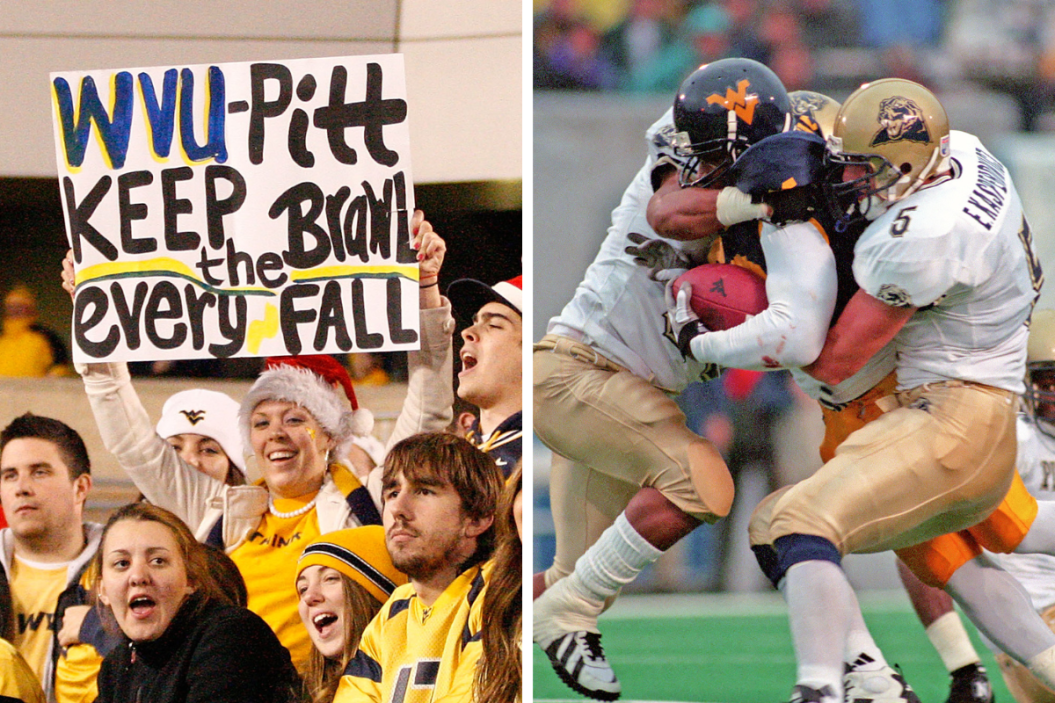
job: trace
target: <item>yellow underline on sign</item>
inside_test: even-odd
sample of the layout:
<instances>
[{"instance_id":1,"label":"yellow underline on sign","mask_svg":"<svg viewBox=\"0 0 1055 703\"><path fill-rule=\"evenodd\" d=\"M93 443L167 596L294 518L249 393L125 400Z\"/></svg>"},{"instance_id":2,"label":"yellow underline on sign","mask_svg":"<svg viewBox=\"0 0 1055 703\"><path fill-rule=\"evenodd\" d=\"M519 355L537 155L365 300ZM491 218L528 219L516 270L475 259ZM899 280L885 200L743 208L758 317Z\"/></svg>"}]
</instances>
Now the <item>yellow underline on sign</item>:
<instances>
[{"instance_id":1,"label":"yellow underline on sign","mask_svg":"<svg viewBox=\"0 0 1055 703\"><path fill-rule=\"evenodd\" d=\"M355 277L372 277L381 278L402 277L417 282L419 274L417 265L339 265L318 267L301 271L294 271L290 274L293 281L298 281Z\"/></svg>"},{"instance_id":2,"label":"yellow underline on sign","mask_svg":"<svg viewBox=\"0 0 1055 703\"><path fill-rule=\"evenodd\" d=\"M205 282L188 266L181 261L168 257L160 257L152 259L132 262L108 262L89 266L78 271L74 282L78 286L90 282L123 278L139 278L163 276L170 276L185 279L204 289L218 294L235 295L275 295L274 291L261 287L222 288Z\"/></svg>"}]
</instances>

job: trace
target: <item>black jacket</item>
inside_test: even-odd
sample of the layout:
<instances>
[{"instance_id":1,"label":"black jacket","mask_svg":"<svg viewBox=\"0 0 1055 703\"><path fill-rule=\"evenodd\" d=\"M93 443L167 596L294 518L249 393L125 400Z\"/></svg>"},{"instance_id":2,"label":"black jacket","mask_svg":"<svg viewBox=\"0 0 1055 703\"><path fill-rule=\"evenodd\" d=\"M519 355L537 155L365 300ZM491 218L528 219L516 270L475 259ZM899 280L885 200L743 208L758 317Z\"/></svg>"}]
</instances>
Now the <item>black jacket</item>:
<instances>
[{"instance_id":1,"label":"black jacket","mask_svg":"<svg viewBox=\"0 0 1055 703\"><path fill-rule=\"evenodd\" d=\"M297 699L300 683L287 651L264 621L246 609L215 603L209 604L198 614L192 614L197 603L193 595L182 607L162 637L149 642L134 643L126 638L105 658L98 680L99 695L95 703L286 703Z\"/></svg>"}]
</instances>

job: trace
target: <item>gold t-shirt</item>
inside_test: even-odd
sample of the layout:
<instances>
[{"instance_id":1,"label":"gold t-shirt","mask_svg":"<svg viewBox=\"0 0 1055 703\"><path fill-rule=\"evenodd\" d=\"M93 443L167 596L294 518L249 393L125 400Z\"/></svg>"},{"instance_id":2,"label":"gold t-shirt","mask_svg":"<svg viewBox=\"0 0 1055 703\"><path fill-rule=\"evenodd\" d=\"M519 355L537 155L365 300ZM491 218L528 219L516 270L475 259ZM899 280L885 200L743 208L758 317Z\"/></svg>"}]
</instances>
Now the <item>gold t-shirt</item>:
<instances>
[{"instance_id":1,"label":"gold t-shirt","mask_svg":"<svg viewBox=\"0 0 1055 703\"><path fill-rule=\"evenodd\" d=\"M0 686L0 700L8 700L23 703L46 703L38 678L32 671L17 650L6 640L0 639Z\"/></svg>"},{"instance_id":2,"label":"gold t-shirt","mask_svg":"<svg viewBox=\"0 0 1055 703\"><path fill-rule=\"evenodd\" d=\"M27 561L15 555L12 562L10 586L16 619L16 628L14 644L38 678L42 680L54 631L55 612L58 599L67 586L68 578L68 563L54 564L44 564Z\"/></svg>"},{"instance_id":3,"label":"gold t-shirt","mask_svg":"<svg viewBox=\"0 0 1055 703\"><path fill-rule=\"evenodd\" d=\"M304 546L320 534L316 511L313 507L303 514L287 518L279 518L267 512L257 527L231 555L246 583L248 594L248 608L266 621L290 653L294 665L302 674L306 668L312 645L307 631L300 619L298 609L299 600L295 587L298 561ZM293 499L274 499L275 511L288 514L304 507L309 500Z\"/></svg>"},{"instance_id":4,"label":"gold t-shirt","mask_svg":"<svg viewBox=\"0 0 1055 703\"><path fill-rule=\"evenodd\" d=\"M81 643L65 648L60 655L56 664L55 693L57 703L92 703L98 696L97 678L103 659L93 645Z\"/></svg>"}]
</instances>

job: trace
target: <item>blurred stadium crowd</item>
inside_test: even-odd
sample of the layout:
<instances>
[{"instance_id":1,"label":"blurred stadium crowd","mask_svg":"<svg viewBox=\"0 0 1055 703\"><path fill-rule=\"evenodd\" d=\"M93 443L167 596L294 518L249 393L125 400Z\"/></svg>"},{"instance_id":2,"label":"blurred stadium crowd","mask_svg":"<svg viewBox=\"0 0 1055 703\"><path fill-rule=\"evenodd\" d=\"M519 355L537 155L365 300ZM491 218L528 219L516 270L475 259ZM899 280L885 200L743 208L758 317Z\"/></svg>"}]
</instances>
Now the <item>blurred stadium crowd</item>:
<instances>
[{"instance_id":1,"label":"blurred stadium crowd","mask_svg":"<svg viewBox=\"0 0 1055 703\"><path fill-rule=\"evenodd\" d=\"M534 85L536 89L673 93L689 67L732 56L752 58L772 67L789 90L810 89L837 95L876 75L906 78L931 85L966 79L992 91L1007 93L1016 102L1021 131L1047 130L1055 126L1044 114L1051 111L1055 91L1055 3L1038 0L953 0L638 0L534 0Z\"/></svg>"}]
</instances>

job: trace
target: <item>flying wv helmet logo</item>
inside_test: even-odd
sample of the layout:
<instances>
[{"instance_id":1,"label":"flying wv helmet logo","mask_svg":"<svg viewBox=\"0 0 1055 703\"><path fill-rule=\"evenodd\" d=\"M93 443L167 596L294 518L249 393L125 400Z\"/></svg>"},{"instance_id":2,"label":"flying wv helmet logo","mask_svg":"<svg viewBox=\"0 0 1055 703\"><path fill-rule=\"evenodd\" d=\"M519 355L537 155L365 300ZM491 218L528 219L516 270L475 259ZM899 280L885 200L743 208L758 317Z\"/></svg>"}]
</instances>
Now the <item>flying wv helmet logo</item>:
<instances>
[{"instance_id":1,"label":"flying wv helmet logo","mask_svg":"<svg viewBox=\"0 0 1055 703\"><path fill-rule=\"evenodd\" d=\"M724 96L716 93L712 94L706 98L707 104L715 104L723 106L727 110L735 113L738 118L748 125L752 124L755 110L759 102L757 94L746 94L751 82L747 78L737 82L737 89L727 88Z\"/></svg>"},{"instance_id":2,"label":"flying wv helmet logo","mask_svg":"<svg viewBox=\"0 0 1055 703\"><path fill-rule=\"evenodd\" d=\"M875 134L870 144L872 146L899 141L909 141L927 143L931 140L923 114L922 109L911 99L899 96L893 96L883 100L880 104L877 119L882 128Z\"/></svg>"},{"instance_id":3,"label":"flying wv helmet logo","mask_svg":"<svg viewBox=\"0 0 1055 703\"><path fill-rule=\"evenodd\" d=\"M205 411L201 410L181 410L180 413L184 415L189 423L193 426L205 419Z\"/></svg>"}]
</instances>

